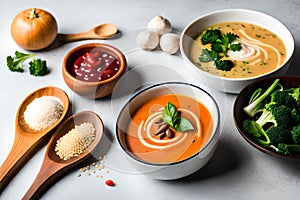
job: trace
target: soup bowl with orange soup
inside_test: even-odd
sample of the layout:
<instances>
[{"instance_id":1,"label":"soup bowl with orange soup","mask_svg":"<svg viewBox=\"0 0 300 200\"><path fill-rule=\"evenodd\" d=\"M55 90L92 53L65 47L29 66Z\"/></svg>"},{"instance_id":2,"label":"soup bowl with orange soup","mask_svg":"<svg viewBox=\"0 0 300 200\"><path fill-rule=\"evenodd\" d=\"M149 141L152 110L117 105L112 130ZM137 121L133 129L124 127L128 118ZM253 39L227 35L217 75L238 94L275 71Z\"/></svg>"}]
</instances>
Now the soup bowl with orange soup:
<instances>
[{"instance_id":1,"label":"soup bowl with orange soup","mask_svg":"<svg viewBox=\"0 0 300 200\"><path fill-rule=\"evenodd\" d=\"M197 86L185 83L173 82L168 82L150 86L134 94L122 108L118 117L116 125L117 140L121 148L125 153L137 171L148 176L156 179L167 180L177 179L191 174L202 168L210 159L215 151L220 133L220 112L217 103L211 95L201 88Z\"/></svg>"},{"instance_id":2,"label":"soup bowl with orange soup","mask_svg":"<svg viewBox=\"0 0 300 200\"><path fill-rule=\"evenodd\" d=\"M206 14L192 21L184 30L181 35L180 42L180 47L181 53L185 62L190 69L196 71L197 78L209 86L217 90L229 93L239 93L244 86L257 79L268 76L283 75L287 70L294 52L295 44L292 34L285 25L278 20L266 14L257 11L242 9L225 9ZM208 35L216 31L220 30L220 34ZM232 40L227 34L232 34L236 37ZM210 39L217 35L220 42L218 44L217 39ZM226 59L230 64L223 62ZM222 61L224 65L220 64L220 59Z\"/></svg>"}]
</instances>

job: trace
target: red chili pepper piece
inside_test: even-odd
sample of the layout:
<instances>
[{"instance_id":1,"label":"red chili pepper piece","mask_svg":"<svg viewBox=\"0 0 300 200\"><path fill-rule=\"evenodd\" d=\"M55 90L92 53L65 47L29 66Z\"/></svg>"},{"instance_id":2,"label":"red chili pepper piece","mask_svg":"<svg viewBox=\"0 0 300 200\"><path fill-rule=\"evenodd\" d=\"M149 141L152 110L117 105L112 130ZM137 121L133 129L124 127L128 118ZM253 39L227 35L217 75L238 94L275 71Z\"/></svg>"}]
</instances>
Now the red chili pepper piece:
<instances>
[{"instance_id":1,"label":"red chili pepper piece","mask_svg":"<svg viewBox=\"0 0 300 200\"><path fill-rule=\"evenodd\" d=\"M106 180L105 184L106 182L106 185L110 186L114 186L115 184L113 180Z\"/></svg>"}]
</instances>

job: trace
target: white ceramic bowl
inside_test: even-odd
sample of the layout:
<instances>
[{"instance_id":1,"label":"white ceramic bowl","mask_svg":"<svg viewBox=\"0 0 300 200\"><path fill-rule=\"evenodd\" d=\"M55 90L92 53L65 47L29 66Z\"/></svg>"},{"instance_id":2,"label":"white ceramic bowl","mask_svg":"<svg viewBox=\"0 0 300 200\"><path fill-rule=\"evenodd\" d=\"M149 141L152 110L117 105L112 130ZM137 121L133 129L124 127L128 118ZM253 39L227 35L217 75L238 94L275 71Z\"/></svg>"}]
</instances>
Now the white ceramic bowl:
<instances>
[{"instance_id":1,"label":"white ceramic bowl","mask_svg":"<svg viewBox=\"0 0 300 200\"><path fill-rule=\"evenodd\" d=\"M254 80L262 77L279 75L283 75L287 70L289 66L294 50L295 46L294 39L291 33L286 26L276 19L266 14L257 11L242 9L226 9L209 13L198 18L191 22L184 30L181 35L180 42L180 50L184 60L187 66L191 66L197 71L200 76L198 77L200 81L217 90L226 92L231 93L239 93L242 88ZM196 35L200 32L206 28L210 26L222 22L246 22L258 25L267 29L273 32L282 39L286 47L286 58L281 66L270 72L262 75L248 78L227 78L214 75L204 71L199 68L191 61L189 53L191 43Z\"/></svg>"},{"instance_id":2,"label":"white ceramic bowl","mask_svg":"<svg viewBox=\"0 0 300 200\"><path fill-rule=\"evenodd\" d=\"M138 92L131 97L121 110L117 120L116 129L118 143L123 151L129 159L130 162L137 171L145 175L155 179L168 180L177 179L191 174L202 168L210 159L215 151L220 133L220 114L218 106L212 96L202 89L197 86L185 83L171 82L167 82L151 86ZM165 164L159 164L142 161L136 157L128 150L125 139L126 131L132 115L139 107L153 97L171 93L172 94L179 94L187 96L197 100L205 105L211 113L213 121L213 127L212 134L207 143L194 155L184 160Z\"/></svg>"}]
</instances>

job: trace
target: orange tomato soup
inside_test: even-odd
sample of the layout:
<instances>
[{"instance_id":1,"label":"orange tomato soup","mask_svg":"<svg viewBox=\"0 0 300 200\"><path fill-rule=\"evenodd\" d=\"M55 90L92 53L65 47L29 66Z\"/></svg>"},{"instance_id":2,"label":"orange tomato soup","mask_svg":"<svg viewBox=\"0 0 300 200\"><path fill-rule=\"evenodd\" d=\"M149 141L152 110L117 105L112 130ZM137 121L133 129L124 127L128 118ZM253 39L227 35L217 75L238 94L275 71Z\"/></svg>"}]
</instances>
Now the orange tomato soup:
<instances>
[{"instance_id":1,"label":"orange tomato soup","mask_svg":"<svg viewBox=\"0 0 300 200\"><path fill-rule=\"evenodd\" d=\"M137 158L146 162L158 164L164 164L181 161L194 155L205 145L212 135L213 126L213 122L211 114L208 110L205 105L187 96L181 95L168 94L156 97L143 104L133 115L131 120L128 126L125 140L129 151ZM162 120L162 113L163 109L168 102L172 103L178 109L179 117L188 119L194 127L194 130L190 130L183 132L178 132L174 131L174 137L170 138L166 137L162 139L153 133L155 129Z\"/></svg>"}]
</instances>

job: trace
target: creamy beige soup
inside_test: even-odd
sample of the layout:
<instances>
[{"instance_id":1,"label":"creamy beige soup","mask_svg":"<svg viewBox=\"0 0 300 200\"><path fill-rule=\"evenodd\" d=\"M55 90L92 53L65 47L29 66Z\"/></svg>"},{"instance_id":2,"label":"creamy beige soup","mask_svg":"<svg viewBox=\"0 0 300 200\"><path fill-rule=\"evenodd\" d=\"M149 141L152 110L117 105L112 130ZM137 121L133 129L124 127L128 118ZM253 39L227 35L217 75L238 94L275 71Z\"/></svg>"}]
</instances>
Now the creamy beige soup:
<instances>
[{"instance_id":1,"label":"creamy beige soup","mask_svg":"<svg viewBox=\"0 0 300 200\"><path fill-rule=\"evenodd\" d=\"M201 69L212 74L230 78L243 78L256 76L267 73L274 70L284 62L286 55L286 49L284 43L277 35L266 29L253 24L242 22L223 22L225 23L216 24L206 29L220 29L223 34L228 33L232 33L238 36L236 42L240 43L242 48L240 51L233 51L229 50L227 53L229 59L233 61L234 67L229 71L217 70L213 62L204 63L199 61L199 57L202 53L202 49L210 49L210 44L202 45L201 40L201 32L195 39L191 46L190 53L192 61Z\"/></svg>"}]
</instances>

